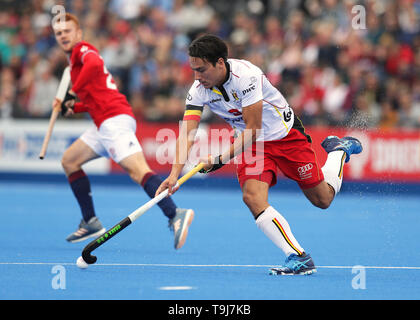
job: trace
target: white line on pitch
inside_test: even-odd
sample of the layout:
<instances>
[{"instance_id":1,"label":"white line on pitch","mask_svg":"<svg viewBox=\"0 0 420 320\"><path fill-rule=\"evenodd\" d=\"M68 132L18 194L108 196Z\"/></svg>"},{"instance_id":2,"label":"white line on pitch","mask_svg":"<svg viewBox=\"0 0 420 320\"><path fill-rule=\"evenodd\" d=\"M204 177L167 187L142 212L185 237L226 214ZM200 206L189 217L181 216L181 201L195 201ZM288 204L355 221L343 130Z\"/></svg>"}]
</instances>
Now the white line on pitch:
<instances>
[{"instance_id":1,"label":"white line on pitch","mask_svg":"<svg viewBox=\"0 0 420 320\"><path fill-rule=\"evenodd\" d=\"M167 291L184 290L189 290L196 289L196 287L186 286L161 286L163 287L158 287L159 290Z\"/></svg>"},{"instance_id":2,"label":"white line on pitch","mask_svg":"<svg viewBox=\"0 0 420 320\"><path fill-rule=\"evenodd\" d=\"M223 267L234 267L253 268L253 267L260 268L258 267L265 268L276 267L276 265L245 265L223 264L139 264L117 263L97 263L93 265L100 266L123 266L146 267ZM336 269L351 269L357 266L363 267L367 269L399 269L416 270L420 270L420 267L392 266L372 266L357 265L353 266L316 266L317 268ZM47 262L0 262L0 265L75 265L75 263Z\"/></svg>"}]
</instances>

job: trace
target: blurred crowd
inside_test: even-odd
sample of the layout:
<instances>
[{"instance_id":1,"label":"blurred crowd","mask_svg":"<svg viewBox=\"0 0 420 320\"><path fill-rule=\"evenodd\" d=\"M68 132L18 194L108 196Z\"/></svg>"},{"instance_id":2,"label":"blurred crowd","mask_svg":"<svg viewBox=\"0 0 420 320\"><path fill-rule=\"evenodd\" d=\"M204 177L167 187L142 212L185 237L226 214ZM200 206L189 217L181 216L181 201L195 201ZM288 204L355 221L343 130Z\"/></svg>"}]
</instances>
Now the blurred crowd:
<instances>
[{"instance_id":1,"label":"blurred crowd","mask_svg":"<svg viewBox=\"0 0 420 320\"><path fill-rule=\"evenodd\" d=\"M126 95L140 121L179 121L183 116L186 94L193 81L193 74L189 67L187 49L190 42L201 33L217 34L229 43L229 56L249 60L260 67L271 81L282 93L306 125L347 126L361 128L420 128L420 2L413 0L251 0L228 1L224 0L61 0L0 0L0 118L48 118L51 112L51 103L67 59L56 45L51 26L53 6L59 4L79 17L84 33L84 39L97 47L121 92ZM221 120L209 112L204 112L203 121L214 122Z\"/></svg>"}]
</instances>

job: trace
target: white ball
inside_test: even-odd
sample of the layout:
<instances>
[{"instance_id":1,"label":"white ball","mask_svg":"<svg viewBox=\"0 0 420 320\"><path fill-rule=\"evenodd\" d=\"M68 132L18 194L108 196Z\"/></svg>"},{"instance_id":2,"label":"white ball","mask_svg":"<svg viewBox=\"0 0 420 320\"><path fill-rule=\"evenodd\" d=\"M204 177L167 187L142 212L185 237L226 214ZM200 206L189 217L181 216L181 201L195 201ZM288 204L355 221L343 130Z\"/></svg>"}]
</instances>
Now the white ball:
<instances>
[{"instance_id":1,"label":"white ball","mask_svg":"<svg viewBox=\"0 0 420 320\"><path fill-rule=\"evenodd\" d=\"M76 263L79 268L84 269L88 268L88 264L84 261L82 257L80 256L77 260L77 262Z\"/></svg>"}]
</instances>

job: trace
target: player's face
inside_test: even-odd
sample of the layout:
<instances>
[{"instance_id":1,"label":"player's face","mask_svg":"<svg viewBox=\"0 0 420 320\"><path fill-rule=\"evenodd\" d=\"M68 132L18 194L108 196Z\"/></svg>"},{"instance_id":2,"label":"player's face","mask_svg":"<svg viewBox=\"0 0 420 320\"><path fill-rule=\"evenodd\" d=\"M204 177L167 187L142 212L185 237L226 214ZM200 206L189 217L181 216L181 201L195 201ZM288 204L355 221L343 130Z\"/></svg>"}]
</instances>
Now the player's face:
<instances>
[{"instance_id":1,"label":"player's face","mask_svg":"<svg viewBox=\"0 0 420 320\"><path fill-rule=\"evenodd\" d=\"M67 21L63 22L54 24L54 32L56 40L58 44L65 52L70 53L73 48L76 44L82 40L82 34L81 29L77 27L76 23L73 21Z\"/></svg>"},{"instance_id":2,"label":"player's face","mask_svg":"<svg viewBox=\"0 0 420 320\"><path fill-rule=\"evenodd\" d=\"M195 80L197 80L207 89L217 86L222 84L226 76L226 69L225 64L223 59L221 57L218 61L214 66L209 62L200 58L194 57L189 57L189 62L191 67L194 72Z\"/></svg>"}]
</instances>

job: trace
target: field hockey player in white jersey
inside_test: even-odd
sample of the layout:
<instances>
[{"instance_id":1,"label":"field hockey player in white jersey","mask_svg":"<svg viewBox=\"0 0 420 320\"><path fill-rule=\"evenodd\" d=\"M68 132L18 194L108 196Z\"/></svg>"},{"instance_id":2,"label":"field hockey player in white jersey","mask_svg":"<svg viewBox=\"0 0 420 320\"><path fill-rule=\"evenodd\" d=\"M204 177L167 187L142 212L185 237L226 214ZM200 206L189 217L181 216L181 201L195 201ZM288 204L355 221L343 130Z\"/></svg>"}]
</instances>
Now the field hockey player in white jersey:
<instances>
[{"instance_id":1,"label":"field hockey player in white jersey","mask_svg":"<svg viewBox=\"0 0 420 320\"><path fill-rule=\"evenodd\" d=\"M180 134L177 141L176 154L170 175L159 187L156 193L157 195L168 187L171 195L176 191L175 184L184 166L193 143L190 133L198 128L204 104L231 125L236 131L235 138L229 149L217 156L209 156L205 161L203 172L209 173L218 169L235 157L237 175L243 195L243 200L255 218L256 224L271 241L285 253L286 259L284 265L270 270L270 274L283 275L310 274L317 271L313 259L298 242L284 216L268 203L268 189L276 184L278 168L287 177L297 182L304 194L314 206L324 209L328 208L341 187L343 176L343 165L350 160L350 154L359 154L362 150L361 144L357 139L350 137L339 138L335 136L329 136L321 144L328 154L325 164L321 167L313 150L311 138L305 131L300 119L296 116L284 97L268 80L260 68L245 60L229 59L227 45L218 37L211 35L201 35L189 45L189 63L195 75L195 80L187 96L186 107Z\"/></svg>"}]
</instances>

